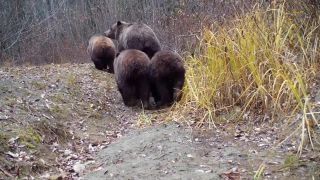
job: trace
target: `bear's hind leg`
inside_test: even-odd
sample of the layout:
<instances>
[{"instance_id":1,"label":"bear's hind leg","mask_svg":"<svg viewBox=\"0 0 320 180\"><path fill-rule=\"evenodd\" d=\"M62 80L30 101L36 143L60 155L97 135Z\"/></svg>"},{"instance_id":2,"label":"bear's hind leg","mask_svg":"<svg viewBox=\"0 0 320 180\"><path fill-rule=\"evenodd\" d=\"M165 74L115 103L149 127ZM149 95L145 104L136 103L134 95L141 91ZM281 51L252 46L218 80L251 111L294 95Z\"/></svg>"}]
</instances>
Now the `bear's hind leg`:
<instances>
[{"instance_id":1,"label":"bear's hind leg","mask_svg":"<svg viewBox=\"0 0 320 180\"><path fill-rule=\"evenodd\" d=\"M99 70L103 70L104 68L103 62L102 64L100 61L94 61L95 68Z\"/></svg>"},{"instance_id":2,"label":"bear's hind leg","mask_svg":"<svg viewBox=\"0 0 320 180\"><path fill-rule=\"evenodd\" d=\"M149 83L151 83L150 87L152 97L153 96L155 103L157 103L161 100L159 92L156 86L156 80L153 80Z\"/></svg>"},{"instance_id":3,"label":"bear's hind leg","mask_svg":"<svg viewBox=\"0 0 320 180\"><path fill-rule=\"evenodd\" d=\"M180 79L175 83L175 84L173 88L173 100L178 101L180 101L182 96L182 90L184 82L184 77Z\"/></svg>"},{"instance_id":4,"label":"bear's hind leg","mask_svg":"<svg viewBox=\"0 0 320 180\"><path fill-rule=\"evenodd\" d=\"M107 72L112 73L113 75L114 72L113 61L108 61L110 62L106 65L108 66Z\"/></svg>"},{"instance_id":5,"label":"bear's hind leg","mask_svg":"<svg viewBox=\"0 0 320 180\"><path fill-rule=\"evenodd\" d=\"M144 109L150 109L152 108L149 101L150 93L150 86L148 82L149 81L144 80L140 80L140 83L139 81L137 89L138 91L137 98L141 100L142 104Z\"/></svg>"},{"instance_id":6,"label":"bear's hind leg","mask_svg":"<svg viewBox=\"0 0 320 180\"><path fill-rule=\"evenodd\" d=\"M137 99L135 95L135 88L133 87L127 87L125 88L119 88L120 93L122 97L123 101L125 105L131 107L136 105L137 103Z\"/></svg>"},{"instance_id":7,"label":"bear's hind leg","mask_svg":"<svg viewBox=\"0 0 320 180\"><path fill-rule=\"evenodd\" d=\"M157 82L156 85L157 91L159 92L160 96L160 100L157 104L158 107L170 105L172 101L172 94L169 88L168 88L166 83L164 82Z\"/></svg>"}]
</instances>

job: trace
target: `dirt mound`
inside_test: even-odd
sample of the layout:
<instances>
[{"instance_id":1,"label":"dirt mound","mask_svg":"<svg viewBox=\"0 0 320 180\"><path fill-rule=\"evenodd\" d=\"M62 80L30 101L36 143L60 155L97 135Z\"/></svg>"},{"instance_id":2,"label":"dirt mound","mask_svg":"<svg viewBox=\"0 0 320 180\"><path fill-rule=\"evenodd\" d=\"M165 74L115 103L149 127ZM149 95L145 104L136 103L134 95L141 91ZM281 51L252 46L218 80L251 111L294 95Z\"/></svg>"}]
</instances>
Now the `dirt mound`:
<instances>
[{"instance_id":1,"label":"dirt mound","mask_svg":"<svg viewBox=\"0 0 320 180\"><path fill-rule=\"evenodd\" d=\"M295 172L287 173L283 173L277 170L281 169L283 160L287 156L275 151L270 151L267 149L260 149L249 143L237 143L232 139L223 136L219 133L212 131L205 133L187 129L175 123L171 123L168 125L162 125L142 130L137 130L119 139L108 147L100 152L97 158L104 165L97 171L87 175L82 179L218 179L222 178L227 179L252 179L256 170L264 161L268 166L262 175L265 178L275 179L274 178L299 177L299 171L304 173L307 180L308 168L297 168Z\"/></svg>"},{"instance_id":2,"label":"dirt mound","mask_svg":"<svg viewBox=\"0 0 320 180\"><path fill-rule=\"evenodd\" d=\"M190 179L202 179L219 178L218 174L221 174L231 168L231 165L226 162L222 163L222 157L232 154L240 154L238 150L233 147L222 149L206 147L193 142L191 134L188 131L178 127L175 124L167 125L163 125L151 128L141 131L136 131L114 143L107 148L99 153L99 158L105 163L105 167L101 170L86 176L84 179L104 179L108 178L121 179L168 179L169 177L173 178Z\"/></svg>"},{"instance_id":3,"label":"dirt mound","mask_svg":"<svg viewBox=\"0 0 320 180\"><path fill-rule=\"evenodd\" d=\"M78 173L73 172L73 166L77 163L86 163L90 162L96 151L106 146L114 139L126 132L136 120L139 110L125 107L122 102L121 97L117 90L113 75L106 72L96 70L92 64L63 64L61 65L53 65L22 67L6 67L0 68L0 162L0 179L5 179L9 176L27 177L31 178L36 177L46 178L56 174L62 174L66 177L77 177Z\"/></svg>"}]
</instances>

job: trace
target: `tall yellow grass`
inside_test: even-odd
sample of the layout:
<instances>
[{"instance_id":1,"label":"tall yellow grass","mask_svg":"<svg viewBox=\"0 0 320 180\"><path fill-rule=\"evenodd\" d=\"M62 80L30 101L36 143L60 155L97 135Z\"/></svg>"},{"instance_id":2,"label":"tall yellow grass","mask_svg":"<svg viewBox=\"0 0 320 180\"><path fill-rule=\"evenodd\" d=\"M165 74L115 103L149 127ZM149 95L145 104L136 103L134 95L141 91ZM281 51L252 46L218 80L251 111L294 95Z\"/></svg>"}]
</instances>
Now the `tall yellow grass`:
<instances>
[{"instance_id":1,"label":"tall yellow grass","mask_svg":"<svg viewBox=\"0 0 320 180\"><path fill-rule=\"evenodd\" d=\"M241 119L246 113L259 114L268 114L272 120L276 120L280 117L293 115L299 113L303 114L300 128L302 129L301 140L304 141L304 131L311 131L306 122L311 120L314 124L318 123L313 113L313 105L309 98L308 92L309 84L316 75L319 62L319 23L311 23L297 12L287 12L282 5L275 9L262 10L256 9L249 13L238 17L234 20L224 25L213 25L212 29L208 28L203 31L202 39L199 46L200 55L195 57L186 57L186 64L187 71L183 99L174 107L173 116L182 118L191 113L195 113L198 118L196 123L200 126L205 124L214 125L215 121L220 114L231 112L238 108L240 112L234 118Z\"/></svg>"}]
</instances>

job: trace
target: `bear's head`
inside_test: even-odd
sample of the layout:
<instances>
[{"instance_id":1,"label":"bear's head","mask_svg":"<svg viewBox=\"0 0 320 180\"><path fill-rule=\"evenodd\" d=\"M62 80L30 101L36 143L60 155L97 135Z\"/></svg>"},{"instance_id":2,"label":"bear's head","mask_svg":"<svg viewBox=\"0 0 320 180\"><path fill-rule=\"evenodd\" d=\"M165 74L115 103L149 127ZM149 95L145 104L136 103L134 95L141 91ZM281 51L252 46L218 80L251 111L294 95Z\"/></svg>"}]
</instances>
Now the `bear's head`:
<instances>
[{"instance_id":1,"label":"bear's head","mask_svg":"<svg viewBox=\"0 0 320 180\"><path fill-rule=\"evenodd\" d=\"M124 28L130 25L129 23L122 21L118 21L112 25L111 28L104 32L104 35L109 38L118 40L119 36Z\"/></svg>"}]
</instances>

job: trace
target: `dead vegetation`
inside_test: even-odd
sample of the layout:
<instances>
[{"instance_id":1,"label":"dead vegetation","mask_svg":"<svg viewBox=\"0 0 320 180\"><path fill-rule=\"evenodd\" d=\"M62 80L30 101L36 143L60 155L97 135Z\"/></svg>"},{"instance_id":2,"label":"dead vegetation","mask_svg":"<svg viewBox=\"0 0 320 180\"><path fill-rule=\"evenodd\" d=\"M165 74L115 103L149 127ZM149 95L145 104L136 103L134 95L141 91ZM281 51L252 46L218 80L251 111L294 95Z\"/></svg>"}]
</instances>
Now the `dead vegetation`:
<instances>
[{"instance_id":1,"label":"dead vegetation","mask_svg":"<svg viewBox=\"0 0 320 180\"><path fill-rule=\"evenodd\" d=\"M319 18L310 19L303 11L294 11L284 2L266 10L257 7L247 14L238 16L233 20L223 25L215 24L211 26L215 29L208 28L203 31L199 47L199 55L186 57L187 74L183 100L175 106L172 115L177 119L191 119L189 123L194 123L198 126L216 127L217 122L235 122L239 121L276 123L280 121L284 124L285 136L283 140L287 140L293 136L295 140L299 139L300 144L298 150L300 154L308 143L313 149L315 144L319 145L317 129L319 125L318 118L319 103L315 101L312 89L319 87L318 80L319 75L318 71L320 58L319 49Z\"/></svg>"},{"instance_id":2,"label":"dead vegetation","mask_svg":"<svg viewBox=\"0 0 320 180\"><path fill-rule=\"evenodd\" d=\"M48 65L40 67L0 68L0 75L1 78L0 83L0 125L1 129L0 136L0 161L1 167L0 178L13 177L39 177L46 178L57 175L72 177L78 176L82 173L84 169L80 169L78 173L73 170L84 165L88 168L92 163L92 156L99 149L104 148L115 138L123 134L133 121L135 112L124 107L121 103L120 97L116 91L112 75L96 70L89 64L81 65L74 65L66 64L64 65Z\"/></svg>"}]
</instances>

